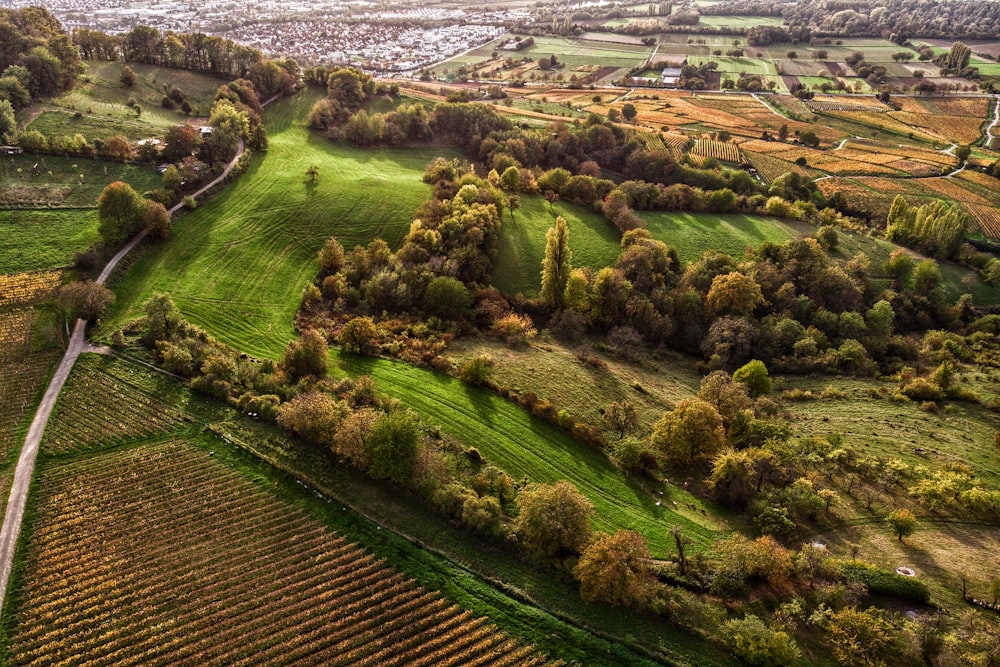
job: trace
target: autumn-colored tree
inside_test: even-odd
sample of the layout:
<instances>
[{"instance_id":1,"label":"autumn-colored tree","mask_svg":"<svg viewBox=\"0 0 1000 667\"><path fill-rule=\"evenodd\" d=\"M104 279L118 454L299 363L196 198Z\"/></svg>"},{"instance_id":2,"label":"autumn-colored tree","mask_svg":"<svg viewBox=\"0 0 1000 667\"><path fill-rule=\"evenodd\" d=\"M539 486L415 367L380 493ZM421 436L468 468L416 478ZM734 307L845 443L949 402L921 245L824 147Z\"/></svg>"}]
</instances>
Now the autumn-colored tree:
<instances>
[{"instance_id":1,"label":"autumn-colored tree","mask_svg":"<svg viewBox=\"0 0 1000 667\"><path fill-rule=\"evenodd\" d=\"M601 534L584 549L572 574L580 581L580 596L585 601L602 601L617 606L642 606L649 598L654 582L650 572L651 556L645 536L634 531L622 530L612 535Z\"/></svg>"},{"instance_id":2,"label":"autumn-colored tree","mask_svg":"<svg viewBox=\"0 0 1000 667\"><path fill-rule=\"evenodd\" d=\"M902 647L902 641L894 626L886 617L884 610L876 608L861 610L854 607L846 607L832 615L827 622L827 636L832 648L834 658L842 665L849 667L887 664L887 660L893 663L892 656L898 657Z\"/></svg>"},{"instance_id":3,"label":"autumn-colored tree","mask_svg":"<svg viewBox=\"0 0 1000 667\"><path fill-rule=\"evenodd\" d=\"M106 244L114 246L123 242L141 229L143 224L142 216L147 204L138 193L128 184L117 180L105 187L98 200L99 233L102 239Z\"/></svg>"},{"instance_id":4,"label":"autumn-colored tree","mask_svg":"<svg viewBox=\"0 0 1000 667\"><path fill-rule=\"evenodd\" d=\"M326 376L328 351L326 338L322 331L315 329L306 329L298 340L291 341L286 348L282 356L280 364L292 381L309 376L320 378Z\"/></svg>"},{"instance_id":5,"label":"autumn-colored tree","mask_svg":"<svg viewBox=\"0 0 1000 667\"><path fill-rule=\"evenodd\" d=\"M330 237L325 242L323 247L319 252L318 256L320 265L320 278L337 273L344 266L345 260L345 253L342 244L334 237Z\"/></svg>"},{"instance_id":6,"label":"autumn-colored tree","mask_svg":"<svg viewBox=\"0 0 1000 667\"><path fill-rule=\"evenodd\" d=\"M626 400L619 402L613 402L607 406L602 416L604 421L608 428L618 433L620 439L624 438L627 432L635 430L638 426L639 421L637 412L634 405Z\"/></svg>"},{"instance_id":7,"label":"autumn-colored tree","mask_svg":"<svg viewBox=\"0 0 1000 667\"><path fill-rule=\"evenodd\" d=\"M148 230L152 238L163 239L169 235L171 224L171 216L164 205L158 202L152 201L146 201L141 214L141 223L142 227Z\"/></svg>"},{"instance_id":8,"label":"autumn-colored tree","mask_svg":"<svg viewBox=\"0 0 1000 667\"><path fill-rule=\"evenodd\" d=\"M169 128L165 136L162 154L163 159L173 162L178 162L194 154L200 145L200 136L198 132L192 125L180 124Z\"/></svg>"},{"instance_id":9,"label":"autumn-colored tree","mask_svg":"<svg viewBox=\"0 0 1000 667\"><path fill-rule=\"evenodd\" d=\"M66 313L70 317L76 317L93 322L99 319L110 304L114 302L115 296L113 292L102 284L91 281L80 281L60 286L57 296L57 303Z\"/></svg>"},{"instance_id":10,"label":"autumn-colored tree","mask_svg":"<svg viewBox=\"0 0 1000 667\"><path fill-rule=\"evenodd\" d=\"M352 412L342 422L336 432L333 443L333 451L343 459L363 468L367 468L371 464L366 444L373 425L381 413L371 407L363 407Z\"/></svg>"},{"instance_id":11,"label":"autumn-colored tree","mask_svg":"<svg viewBox=\"0 0 1000 667\"><path fill-rule=\"evenodd\" d=\"M568 242L568 227L566 221L562 216L558 216L554 227L549 229L546 236L547 240L542 272L541 277L541 287L539 298L542 303L553 309L558 309L564 307L566 286L572 269L571 262L572 255Z\"/></svg>"},{"instance_id":12,"label":"autumn-colored tree","mask_svg":"<svg viewBox=\"0 0 1000 667\"><path fill-rule=\"evenodd\" d=\"M374 350L374 346L377 335L377 329L373 320L368 317L355 317L346 324L341 331L338 340L345 351L363 354L369 354Z\"/></svg>"},{"instance_id":13,"label":"autumn-colored tree","mask_svg":"<svg viewBox=\"0 0 1000 667\"><path fill-rule=\"evenodd\" d=\"M125 86L129 88L133 88L137 80L137 74L127 65L123 67L120 76L120 82Z\"/></svg>"},{"instance_id":14,"label":"autumn-colored tree","mask_svg":"<svg viewBox=\"0 0 1000 667\"><path fill-rule=\"evenodd\" d=\"M655 426L651 439L651 444L666 460L669 464L677 466L690 466L709 460L723 448L725 441L725 433L719 412L711 405L699 399L687 399L680 402L673 411L666 412Z\"/></svg>"},{"instance_id":15,"label":"autumn-colored tree","mask_svg":"<svg viewBox=\"0 0 1000 667\"><path fill-rule=\"evenodd\" d=\"M277 423L305 440L326 448L332 448L337 430L349 412L346 406L329 395L318 391L311 391L299 395L281 406L277 415Z\"/></svg>"},{"instance_id":16,"label":"autumn-colored tree","mask_svg":"<svg viewBox=\"0 0 1000 667\"><path fill-rule=\"evenodd\" d=\"M718 316L730 315L739 316L745 316L751 314L756 307L764 302L760 287L752 277L734 271L726 274L715 276L706 297L706 302L710 309Z\"/></svg>"},{"instance_id":17,"label":"autumn-colored tree","mask_svg":"<svg viewBox=\"0 0 1000 667\"><path fill-rule=\"evenodd\" d=\"M517 497L516 504L519 511L516 523L518 532L525 547L539 557L550 557L578 553L591 537L589 522L593 512L593 504L578 491L570 481L561 480L552 485L538 484L524 489Z\"/></svg>"},{"instance_id":18,"label":"autumn-colored tree","mask_svg":"<svg viewBox=\"0 0 1000 667\"><path fill-rule=\"evenodd\" d=\"M893 511L887 516L886 520L892 531L899 541L902 542L904 538L910 536L915 532L917 525L917 520L914 514L909 510L905 508L901 508Z\"/></svg>"},{"instance_id":19,"label":"autumn-colored tree","mask_svg":"<svg viewBox=\"0 0 1000 667\"><path fill-rule=\"evenodd\" d=\"M738 413L752 408L752 403L745 384L738 382L733 382L733 378L725 371L719 370L711 373L703 378L699 387L698 398L710 404L715 407L726 426L732 423Z\"/></svg>"},{"instance_id":20,"label":"autumn-colored tree","mask_svg":"<svg viewBox=\"0 0 1000 667\"><path fill-rule=\"evenodd\" d=\"M109 158L117 160L125 160L131 156L131 147L126 137L119 135L108 138L104 145L104 152Z\"/></svg>"},{"instance_id":21,"label":"autumn-colored tree","mask_svg":"<svg viewBox=\"0 0 1000 667\"><path fill-rule=\"evenodd\" d=\"M781 667L795 663L800 655L800 650L792 637L785 631L769 627L757 616L750 614L741 619L733 619L726 622L723 627L723 639L733 652L749 664L758 667Z\"/></svg>"}]
</instances>

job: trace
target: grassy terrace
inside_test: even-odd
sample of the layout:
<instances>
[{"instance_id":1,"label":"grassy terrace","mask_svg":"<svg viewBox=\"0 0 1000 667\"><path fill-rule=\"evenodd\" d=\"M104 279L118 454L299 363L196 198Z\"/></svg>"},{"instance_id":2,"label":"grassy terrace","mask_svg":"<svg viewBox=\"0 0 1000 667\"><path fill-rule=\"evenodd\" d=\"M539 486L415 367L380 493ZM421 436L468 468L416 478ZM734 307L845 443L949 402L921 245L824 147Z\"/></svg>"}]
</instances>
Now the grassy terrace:
<instances>
[{"instance_id":1,"label":"grassy terrace","mask_svg":"<svg viewBox=\"0 0 1000 667\"><path fill-rule=\"evenodd\" d=\"M545 250L547 230L555 224L556 215L564 217L568 224L573 266L597 269L614 264L620 249L620 236L611 223L602 216L588 209L560 202L551 205L540 196L521 195L521 207L514 214L514 218L505 215L502 225L497 259L494 263L493 282L502 291L512 294L521 293L528 296L536 295L539 288L541 265Z\"/></svg>"},{"instance_id":2,"label":"grassy terrace","mask_svg":"<svg viewBox=\"0 0 1000 667\"><path fill-rule=\"evenodd\" d=\"M118 288L119 298L102 331L109 332L138 314L142 304L155 292L170 293L186 317L222 340L254 355L276 357L293 336L291 324L303 288L314 278L317 268L316 254L327 237L336 234L346 248L380 237L396 248L407 233L414 209L430 194L430 187L420 181L424 166L442 151L435 147L415 151L361 150L335 145L310 134L303 121L321 93L311 90L275 104L266 111L270 143L267 152L254 158L247 173L212 201L176 220L171 239L144 255ZM311 164L319 167L319 178L314 185L304 173Z\"/></svg>"}]
</instances>

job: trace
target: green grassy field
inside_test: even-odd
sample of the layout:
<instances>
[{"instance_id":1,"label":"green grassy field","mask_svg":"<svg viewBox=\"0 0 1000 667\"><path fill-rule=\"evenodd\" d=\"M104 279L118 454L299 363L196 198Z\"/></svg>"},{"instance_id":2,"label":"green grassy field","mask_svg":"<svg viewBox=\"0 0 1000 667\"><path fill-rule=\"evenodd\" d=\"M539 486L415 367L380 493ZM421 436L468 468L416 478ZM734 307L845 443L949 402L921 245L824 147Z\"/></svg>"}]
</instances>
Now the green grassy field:
<instances>
[{"instance_id":1,"label":"green grassy field","mask_svg":"<svg viewBox=\"0 0 1000 667\"><path fill-rule=\"evenodd\" d=\"M805 224L773 218L740 214L665 213L639 212L640 217L647 221L649 230L653 237L675 247L683 263L697 260L705 250L712 249L738 257L742 255L747 246L757 246L766 241L780 242L813 232L813 228Z\"/></svg>"},{"instance_id":2,"label":"green grassy field","mask_svg":"<svg viewBox=\"0 0 1000 667\"><path fill-rule=\"evenodd\" d=\"M304 120L320 93L310 89L266 111L270 143L267 152L254 158L247 172L214 200L177 220L170 239L141 258L117 288L118 299L100 332L106 334L139 314L142 304L155 292L169 293L186 317L227 343L256 356L276 358L293 337L292 320L300 302L301 290L314 279L317 268L316 254L327 237L335 234L347 248L380 237L397 248L408 231L414 210L432 191L420 178L427 162L443 152L438 146L417 150L362 150L336 145L309 133ZM311 165L319 166L319 179L312 185L304 171Z\"/></svg>"},{"instance_id":3,"label":"green grassy field","mask_svg":"<svg viewBox=\"0 0 1000 667\"><path fill-rule=\"evenodd\" d=\"M781 17L743 16L702 16L699 21L699 26L721 27L734 28L747 28L760 25L763 26L769 26L780 27L784 25L784 21Z\"/></svg>"},{"instance_id":4,"label":"green grassy field","mask_svg":"<svg viewBox=\"0 0 1000 667\"><path fill-rule=\"evenodd\" d=\"M380 389L422 414L429 424L439 424L443 430L468 446L476 446L487 460L504 470L514 479L548 483L568 478L595 505L593 528L611 533L620 529L636 530L646 536L654 556L665 557L671 553L672 544L667 531L672 524L679 524L699 548L705 547L724 528L714 520L684 507L667 509L672 500L690 500L672 487L665 487L663 497L632 482L601 453L575 440L566 433L491 392L466 385L456 379L393 361L339 354L339 373L351 375L368 374L377 380Z\"/></svg>"},{"instance_id":5,"label":"green grassy field","mask_svg":"<svg viewBox=\"0 0 1000 667\"><path fill-rule=\"evenodd\" d=\"M83 157L69 157L25 154L16 156L4 156L0 161L0 190L4 193L1 200L4 204L65 206L70 207L96 207L98 198L105 185L115 181L125 181L140 193L160 187L161 177L152 166L144 164L129 164ZM16 189L24 189L25 194L20 198L16 193ZM47 191L48 194L35 196L40 191Z\"/></svg>"},{"instance_id":6,"label":"green grassy field","mask_svg":"<svg viewBox=\"0 0 1000 667\"><path fill-rule=\"evenodd\" d=\"M560 202L550 205L541 196L521 196L521 207L515 212L513 222L508 214L504 217L497 259L494 263L493 284L506 293L533 296L538 293L542 260L544 256L547 230L554 225L556 216L563 216L567 221L574 268L586 266L597 269L614 264L620 249L620 238L614 227L603 217L587 209ZM529 267L537 267L537 271L531 271Z\"/></svg>"},{"instance_id":7,"label":"green grassy field","mask_svg":"<svg viewBox=\"0 0 1000 667\"><path fill-rule=\"evenodd\" d=\"M36 210L0 211L0 274L21 272L66 266L72 263L74 252L85 250L100 240L96 210L72 210L58 211Z\"/></svg>"}]
</instances>

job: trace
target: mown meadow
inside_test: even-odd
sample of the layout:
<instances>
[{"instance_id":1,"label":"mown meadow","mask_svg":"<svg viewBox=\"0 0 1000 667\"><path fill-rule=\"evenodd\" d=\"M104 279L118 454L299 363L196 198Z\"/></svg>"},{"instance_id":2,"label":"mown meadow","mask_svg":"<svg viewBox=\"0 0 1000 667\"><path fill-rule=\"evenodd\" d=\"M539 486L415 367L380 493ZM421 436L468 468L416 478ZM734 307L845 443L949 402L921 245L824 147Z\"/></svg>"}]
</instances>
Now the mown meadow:
<instances>
[{"instance_id":1,"label":"mown meadow","mask_svg":"<svg viewBox=\"0 0 1000 667\"><path fill-rule=\"evenodd\" d=\"M335 234L347 248L381 237L396 248L408 230L414 210L432 191L420 178L427 163L442 152L438 149L365 151L332 144L309 133L304 120L319 95L309 90L278 102L266 111L269 140L268 150L254 158L245 174L211 202L176 219L170 240L141 257L117 289L118 299L102 330L108 332L137 316L142 304L155 292L169 293L186 317L222 340L256 356L276 358L293 335L291 324L304 287L314 279L318 265L315 255L327 238ZM304 172L314 164L319 169L315 183Z\"/></svg>"}]
</instances>

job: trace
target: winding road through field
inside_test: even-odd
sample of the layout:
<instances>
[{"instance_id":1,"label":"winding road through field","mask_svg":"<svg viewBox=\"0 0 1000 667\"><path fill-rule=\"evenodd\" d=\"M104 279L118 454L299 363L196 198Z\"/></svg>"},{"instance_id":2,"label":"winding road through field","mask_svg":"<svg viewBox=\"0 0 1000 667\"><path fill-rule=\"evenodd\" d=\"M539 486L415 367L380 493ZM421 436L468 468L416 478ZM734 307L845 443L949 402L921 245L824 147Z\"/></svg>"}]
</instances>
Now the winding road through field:
<instances>
[{"instance_id":1,"label":"winding road through field","mask_svg":"<svg viewBox=\"0 0 1000 667\"><path fill-rule=\"evenodd\" d=\"M22 523L24 511L41 439L62 388L79 355L92 349L86 340L86 321L78 319L75 325L66 350L40 402L25 439L15 470L0 535L0 611L5 603L7 587L12 569L14 554ZM148 230L143 230L115 254L94 281L103 285L122 259L136 248L146 236ZM235 157L224 168L219 176L196 192L191 196L197 197L219 184L227 177L244 153L245 147L241 138ZM184 206L181 202L168 210L172 216Z\"/></svg>"}]
</instances>

